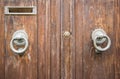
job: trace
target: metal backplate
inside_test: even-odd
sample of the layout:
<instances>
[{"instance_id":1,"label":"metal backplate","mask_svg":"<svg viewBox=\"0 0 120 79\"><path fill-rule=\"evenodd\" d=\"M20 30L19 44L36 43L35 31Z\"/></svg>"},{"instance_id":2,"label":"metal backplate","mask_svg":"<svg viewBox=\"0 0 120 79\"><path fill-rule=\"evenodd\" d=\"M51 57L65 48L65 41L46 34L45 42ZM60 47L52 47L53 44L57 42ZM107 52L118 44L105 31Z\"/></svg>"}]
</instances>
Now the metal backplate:
<instances>
[{"instance_id":1,"label":"metal backplate","mask_svg":"<svg viewBox=\"0 0 120 79\"><path fill-rule=\"evenodd\" d=\"M106 35L106 32L102 29L95 29L92 33L92 40L96 39L94 38L97 37L98 37ZM101 43L105 42L106 38L104 38L96 40L97 45L98 44L102 44Z\"/></svg>"},{"instance_id":2,"label":"metal backplate","mask_svg":"<svg viewBox=\"0 0 120 79\"><path fill-rule=\"evenodd\" d=\"M13 38L18 37L22 37L20 36L25 37L28 39L28 37L27 33L23 30L19 30L17 31L13 34Z\"/></svg>"},{"instance_id":3,"label":"metal backplate","mask_svg":"<svg viewBox=\"0 0 120 79\"><path fill-rule=\"evenodd\" d=\"M18 40L14 40L14 43L19 46L24 45L25 45L25 40L24 39L20 39L18 38L24 37L28 39L28 37L27 33L23 30L18 30L20 31L16 31L13 35L13 39L14 38Z\"/></svg>"}]
</instances>

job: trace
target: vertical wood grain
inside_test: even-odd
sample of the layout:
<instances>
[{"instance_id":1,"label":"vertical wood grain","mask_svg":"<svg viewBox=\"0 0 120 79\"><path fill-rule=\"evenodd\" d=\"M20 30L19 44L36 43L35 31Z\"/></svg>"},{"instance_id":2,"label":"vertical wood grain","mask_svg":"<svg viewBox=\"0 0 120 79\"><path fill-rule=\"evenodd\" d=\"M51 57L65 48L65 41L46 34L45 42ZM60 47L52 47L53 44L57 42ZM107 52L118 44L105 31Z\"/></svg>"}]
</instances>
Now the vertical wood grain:
<instances>
[{"instance_id":1,"label":"vertical wood grain","mask_svg":"<svg viewBox=\"0 0 120 79\"><path fill-rule=\"evenodd\" d=\"M5 70L5 79L37 79L37 15L33 16L25 16L9 15L5 15L5 30L6 28L5 32L6 38L5 37L6 43L6 53ZM10 41L14 32L18 30L25 30L27 33L28 34L29 46L27 50L23 56L21 56L14 54L11 50L9 45L10 43ZM4 0L5 6L34 6L32 5L36 6L36 0L16 0L18 1L14 0Z\"/></svg>"},{"instance_id":2,"label":"vertical wood grain","mask_svg":"<svg viewBox=\"0 0 120 79\"><path fill-rule=\"evenodd\" d=\"M120 47L120 35L119 37L120 31L119 23L120 13L120 1L118 0L4 0L0 0L0 22L1 26L0 31L0 41L1 47L0 45L1 50L0 57L0 79L120 79L120 59L119 55ZM9 44L11 39L14 32L23 29L27 32L29 40L29 47L23 56L19 56L14 54L11 50ZM107 34L110 38L112 42L111 48L100 54L96 54L95 51L91 37L91 34L93 30L99 28L101 28L105 30ZM37 8L38 14L34 16L26 16L8 15L4 15L4 6L33 6L31 5L37 6ZM63 35L65 31L69 31L71 35L68 38Z\"/></svg>"},{"instance_id":3,"label":"vertical wood grain","mask_svg":"<svg viewBox=\"0 0 120 79\"><path fill-rule=\"evenodd\" d=\"M116 48L115 52L116 50L115 64L115 79L120 79L120 34L119 36L120 32L120 0L115 0L115 12L114 17L115 15L114 22L114 26L115 30L114 28L115 34L115 40L116 40L114 44Z\"/></svg>"},{"instance_id":4,"label":"vertical wood grain","mask_svg":"<svg viewBox=\"0 0 120 79\"><path fill-rule=\"evenodd\" d=\"M84 0L84 22L83 20L84 28L84 41L83 45L84 45L83 51L84 49L83 56L83 63L84 67L83 74L83 79L114 79L114 53L115 55L114 49L114 45L113 47L114 43L113 22L114 4L113 6L114 2L113 0L90 0L92 1L88 0ZM107 34L110 38L112 42L111 48L108 50L100 54L96 54L93 45L91 38L91 34L94 29L97 29L95 28L100 28L104 29L107 33Z\"/></svg>"},{"instance_id":5,"label":"vertical wood grain","mask_svg":"<svg viewBox=\"0 0 120 79\"><path fill-rule=\"evenodd\" d=\"M46 79L50 79L50 72L51 74L50 69L51 71L50 67L51 65L49 64L51 64L50 60L51 62L50 55L50 46L51 42L50 44L50 39L51 35L50 37L51 32L50 23L51 19L50 21L50 2L51 4L50 0L46 0L46 24L45 22L46 26L46 35L45 33L46 39L46 66L47 64L46 69L47 74Z\"/></svg>"},{"instance_id":6,"label":"vertical wood grain","mask_svg":"<svg viewBox=\"0 0 120 79\"><path fill-rule=\"evenodd\" d=\"M38 78L43 79L60 79L60 0L39 0L38 3L39 6L38 11L38 39L39 39L38 42L38 70L39 75Z\"/></svg>"},{"instance_id":7,"label":"vertical wood grain","mask_svg":"<svg viewBox=\"0 0 120 79\"><path fill-rule=\"evenodd\" d=\"M63 34L65 31L69 31L70 33L70 0L61 0L61 14L62 12L61 17L61 22L62 20L61 25L62 23L61 28L61 32L62 34L61 37L62 35L61 40L61 79L70 79L70 38L65 38L63 35Z\"/></svg>"},{"instance_id":8,"label":"vertical wood grain","mask_svg":"<svg viewBox=\"0 0 120 79\"><path fill-rule=\"evenodd\" d=\"M65 31L69 31L70 33L70 0L61 0L61 34L62 32L61 39L61 79L70 79L70 38L69 37L67 38L63 36L63 35Z\"/></svg>"},{"instance_id":9,"label":"vertical wood grain","mask_svg":"<svg viewBox=\"0 0 120 79\"><path fill-rule=\"evenodd\" d=\"M83 45L84 48L82 49L84 50L83 55L83 63L84 67L83 72L83 79L114 79L114 55L115 53L113 43L114 45L114 34L113 27L114 29L113 22L114 6L114 1L112 0L84 0L84 12L83 17L84 17L83 21L84 33L83 40L84 38ZM101 53L102 54L97 54L95 53L95 49L93 45L93 43L91 39L91 34L94 29L96 29L97 28L101 28L105 30L107 34L110 38L112 42L111 48L106 51Z\"/></svg>"},{"instance_id":10,"label":"vertical wood grain","mask_svg":"<svg viewBox=\"0 0 120 79\"><path fill-rule=\"evenodd\" d=\"M38 42L38 46L37 44L38 48L38 79L40 78L41 79L50 79L50 72L49 74L50 70L49 68L47 70L47 67L51 67L50 66L50 51L49 53L50 49L50 45L49 47L50 42L49 38L50 39L49 33L50 35L49 29L49 18L48 20L48 22L46 22L47 18L48 18L50 17L48 16L49 17L46 16L50 14L49 13L48 8L46 5L50 5L48 3L49 0L38 0L38 40L37 38ZM49 58L46 57L47 55L48 57ZM45 61L49 60L48 61L48 62Z\"/></svg>"},{"instance_id":11,"label":"vertical wood grain","mask_svg":"<svg viewBox=\"0 0 120 79\"><path fill-rule=\"evenodd\" d=\"M74 20L74 0L61 0L61 35L62 33L61 38L61 79L70 79L75 78L75 48L71 45L75 45L75 39L74 41L75 37L72 35L75 35ZM65 31L68 31L72 34L68 37L63 36L63 35Z\"/></svg>"},{"instance_id":12,"label":"vertical wood grain","mask_svg":"<svg viewBox=\"0 0 120 79\"><path fill-rule=\"evenodd\" d=\"M0 45L1 43L0 48L0 79L4 79L5 77L5 58L4 60L5 56L5 41L4 40L5 38L4 29L5 31L4 26L4 4L3 0L0 0Z\"/></svg>"},{"instance_id":13,"label":"vertical wood grain","mask_svg":"<svg viewBox=\"0 0 120 79\"><path fill-rule=\"evenodd\" d=\"M75 0L70 0L70 34L71 32L70 39L70 79L75 79L76 77L76 71L75 73L76 65L76 60L75 62L76 58L76 36L75 32L76 34L75 21Z\"/></svg>"},{"instance_id":14,"label":"vertical wood grain","mask_svg":"<svg viewBox=\"0 0 120 79\"><path fill-rule=\"evenodd\" d=\"M60 0L49 0L51 1L50 6L50 17L51 15L50 20L50 29L51 33L50 38L51 36L50 41L50 53L51 51L50 55L51 53L50 58L51 58L50 65L50 70L51 68L50 74L50 78L53 79L60 79L60 52L61 54L60 46L60 42L61 44L60 40L61 42L60 37L61 34L60 31L61 33L60 28L60 24L61 26L60 21L60 16L61 18L60 13Z\"/></svg>"},{"instance_id":15,"label":"vertical wood grain","mask_svg":"<svg viewBox=\"0 0 120 79\"><path fill-rule=\"evenodd\" d=\"M84 29L83 22L83 18L84 4L83 5L84 1L85 0L75 0L75 5L74 3L75 7L75 14L74 12L75 22L74 20L75 24L74 26L75 30L75 45L76 43L75 48L75 66L76 64L75 69L76 78L74 79L84 79L82 78L83 72L83 59L82 61L83 57L83 38L84 34L83 27Z\"/></svg>"}]
</instances>

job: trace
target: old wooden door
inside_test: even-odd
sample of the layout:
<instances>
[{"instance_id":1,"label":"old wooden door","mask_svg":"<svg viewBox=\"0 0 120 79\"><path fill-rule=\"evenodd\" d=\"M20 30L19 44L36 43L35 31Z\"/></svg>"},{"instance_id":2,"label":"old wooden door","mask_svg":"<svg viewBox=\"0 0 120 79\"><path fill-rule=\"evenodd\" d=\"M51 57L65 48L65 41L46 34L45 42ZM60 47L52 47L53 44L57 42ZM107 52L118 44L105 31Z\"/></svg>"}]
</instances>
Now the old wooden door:
<instances>
[{"instance_id":1,"label":"old wooden door","mask_svg":"<svg viewBox=\"0 0 120 79\"><path fill-rule=\"evenodd\" d=\"M120 0L0 0L0 56L0 79L120 79L120 25L119 19L120 17ZM15 54L11 51L10 46L10 41L14 32L21 29L25 30L28 34L29 46L26 52L21 56ZM104 29L104 30L110 38L112 43L110 49L107 50L98 54L95 52L95 48L92 41L91 36L92 31L98 28ZM37 15L5 15L4 10L5 6L37 6ZM67 36L65 36L65 32L71 33Z\"/></svg>"}]
</instances>

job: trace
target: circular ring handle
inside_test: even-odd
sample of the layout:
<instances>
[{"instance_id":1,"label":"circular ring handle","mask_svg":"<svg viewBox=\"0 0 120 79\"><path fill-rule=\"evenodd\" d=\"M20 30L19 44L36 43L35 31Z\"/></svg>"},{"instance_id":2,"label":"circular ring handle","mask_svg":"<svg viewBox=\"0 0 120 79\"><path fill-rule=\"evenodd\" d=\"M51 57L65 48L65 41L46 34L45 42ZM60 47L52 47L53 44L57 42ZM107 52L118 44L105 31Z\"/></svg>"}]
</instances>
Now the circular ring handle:
<instances>
[{"instance_id":1,"label":"circular ring handle","mask_svg":"<svg viewBox=\"0 0 120 79\"><path fill-rule=\"evenodd\" d=\"M10 47L12 51L18 54L20 54L24 52L25 52L28 47L28 42L27 38L23 37L19 38L12 38L12 40L10 42ZM13 44L15 39L24 39L25 41L25 47L23 49L17 50L14 48Z\"/></svg>"},{"instance_id":2,"label":"circular ring handle","mask_svg":"<svg viewBox=\"0 0 120 79\"><path fill-rule=\"evenodd\" d=\"M97 46L97 42L96 41L98 37L97 35L93 41L94 41L94 47L99 51L105 51L110 48L111 44L111 42L110 38L106 35L103 36L102 37L102 38L106 38L108 41L108 43L106 47L104 48L103 48L99 46Z\"/></svg>"}]
</instances>

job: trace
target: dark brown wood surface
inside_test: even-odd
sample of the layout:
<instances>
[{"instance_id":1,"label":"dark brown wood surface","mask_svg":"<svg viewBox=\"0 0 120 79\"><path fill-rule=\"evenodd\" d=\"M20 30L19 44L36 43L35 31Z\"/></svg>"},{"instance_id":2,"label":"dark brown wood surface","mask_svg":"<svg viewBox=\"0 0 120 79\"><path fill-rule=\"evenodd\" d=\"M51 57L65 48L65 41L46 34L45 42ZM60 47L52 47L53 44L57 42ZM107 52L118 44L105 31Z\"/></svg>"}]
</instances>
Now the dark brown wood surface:
<instances>
[{"instance_id":1,"label":"dark brown wood surface","mask_svg":"<svg viewBox=\"0 0 120 79\"><path fill-rule=\"evenodd\" d=\"M38 24L38 40L39 38L38 43L38 55L39 53L38 62L38 67L39 71L38 71L39 76L37 76L41 79L60 79L60 0L45 0L47 1L43 0L41 0L38 2L38 6L41 8L38 8L38 17L39 15Z\"/></svg>"},{"instance_id":2,"label":"dark brown wood surface","mask_svg":"<svg viewBox=\"0 0 120 79\"><path fill-rule=\"evenodd\" d=\"M60 10L60 0L49 0L51 1L50 4L50 35L51 33L50 38L50 78L53 79L60 79L60 55L61 51L60 46L61 41L60 37L61 33L60 34L61 30L61 26L59 25L61 25L60 20L61 22L60 17L61 19Z\"/></svg>"},{"instance_id":3,"label":"dark brown wood surface","mask_svg":"<svg viewBox=\"0 0 120 79\"><path fill-rule=\"evenodd\" d=\"M45 1L47 0L38 0L38 27L39 25L38 30L38 34L39 38L38 36L38 42L37 46L38 50L38 57L37 55L38 59L38 78L43 79L50 79L50 45L49 47L50 40L49 40L50 38L49 33L50 35L49 29L51 28L47 26L49 26L49 18L50 17L45 17L50 14L46 11L47 8L47 11L49 7L45 5L47 5L50 3ZM45 19L47 18L47 20Z\"/></svg>"},{"instance_id":4,"label":"dark brown wood surface","mask_svg":"<svg viewBox=\"0 0 120 79\"><path fill-rule=\"evenodd\" d=\"M0 79L120 79L120 34L120 24L119 20L120 16L120 0L0 0L0 41ZM14 32L23 29L27 32L29 40L29 47L23 56L15 55L11 50L9 45L11 39ZM91 32L97 28L101 28L105 30L107 34L110 38L112 42L111 48L106 51L96 55L91 36ZM37 15L24 15L20 16L14 15L4 15L4 6L33 6L37 6ZM63 36L65 31L69 31L71 35L67 37Z\"/></svg>"},{"instance_id":5,"label":"dark brown wood surface","mask_svg":"<svg viewBox=\"0 0 120 79\"><path fill-rule=\"evenodd\" d=\"M115 59L115 79L120 79L120 0L117 0L113 3L115 3L114 8L115 13L114 16L115 16L114 19L114 28L115 34L114 39L115 37L115 43L113 44L115 47L115 51L113 52L116 52Z\"/></svg>"},{"instance_id":6,"label":"dark brown wood surface","mask_svg":"<svg viewBox=\"0 0 120 79\"><path fill-rule=\"evenodd\" d=\"M83 6L84 2L83 0L74 0L75 5L74 3L75 7L74 8L74 26L73 26L75 30L75 44L76 44L75 47L75 52L72 53L75 53L75 78L73 79L83 79L83 37L84 35L83 26L84 28L83 23L83 18L84 4ZM74 46L75 45L72 46L73 48Z\"/></svg>"},{"instance_id":7,"label":"dark brown wood surface","mask_svg":"<svg viewBox=\"0 0 120 79\"><path fill-rule=\"evenodd\" d=\"M114 41L115 36L114 34L114 30L113 28L115 27L113 21L114 23L114 1L112 0L84 0L84 5L83 22L84 31L83 40L84 40L83 45L83 79L114 79L115 75L113 74L115 73L114 68L114 59L115 54L114 45L113 46L115 39ZM111 48L110 49L106 51L101 53L102 54L96 54L93 45L91 38L91 34L92 30L96 29L97 28L101 28L105 30L107 34L110 38L112 42Z\"/></svg>"},{"instance_id":8,"label":"dark brown wood surface","mask_svg":"<svg viewBox=\"0 0 120 79\"><path fill-rule=\"evenodd\" d=\"M72 75L72 71L70 70L72 70L71 65L71 56L72 58L71 54L72 56L70 46L71 43L70 42L71 37L72 36L68 37L63 36L64 32L69 31L71 34L71 19L73 15L71 14L72 8L72 0L61 0L61 35L62 33L61 38L61 79L70 79Z\"/></svg>"},{"instance_id":9,"label":"dark brown wood surface","mask_svg":"<svg viewBox=\"0 0 120 79\"><path fill-rule=\"evenodd\" d=\"M5 36L4 29L5 29L4 26L4 1L2 0L0 0L0 79L4 79L5 77L5 43L4 38L5 40L4 34Z\"/></svg>"},{"instance_id":10,"label":"dark brown wood surface","mask_svg":"<svg viewBox=\"0 0 120 79\"><path fill-rule=\"evenodd\" d=\"M36 33L37 29L37 16L26 16L22 15L24 16L10 15L5 15L5 32L6 38L5 36L6 44L6 50L5 67L5 79L37 79L37 31ZM27 32L29 40L29 47L23 56L21 56L14 54L11 50L9 45L10 43L10 41L14 32L18 30L25 30ZM4 0L5 6L34 6L32 5L36 6L37 4L36 0L28 0L30 1L26 0Z\"/></svg>"}]
</instances>

